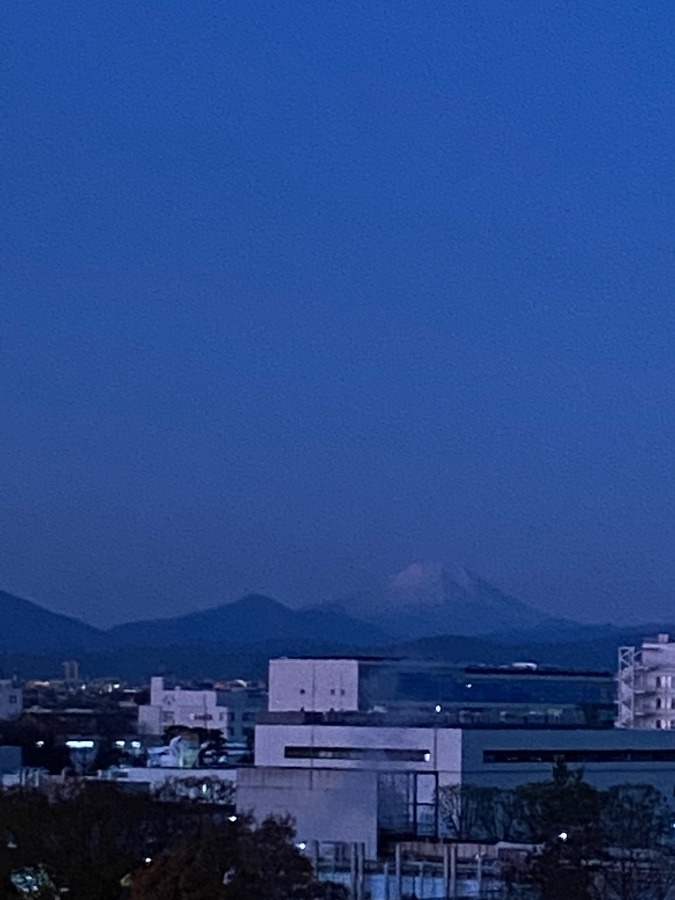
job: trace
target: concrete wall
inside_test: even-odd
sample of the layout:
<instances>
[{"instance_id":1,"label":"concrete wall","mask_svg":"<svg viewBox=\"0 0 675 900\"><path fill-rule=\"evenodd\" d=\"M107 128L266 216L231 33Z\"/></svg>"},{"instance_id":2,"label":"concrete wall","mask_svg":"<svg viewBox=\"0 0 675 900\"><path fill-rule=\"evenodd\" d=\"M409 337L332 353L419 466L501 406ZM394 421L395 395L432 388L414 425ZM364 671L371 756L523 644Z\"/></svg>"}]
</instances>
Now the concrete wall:
<instances>
[{"instance_id":1,"label":"concrete wall","mask_svg":"<svg viewBox=\"0 0 675 900\"><path fill-rule=\"evenodd\" d=\"M278 724L261 724L256 727L255 746L255 766L267 766L310 769L314 768L351 769L382 771L415 771L426 772L437 771L445 773L444 781L461 780L461 753L462 731L458 729L327 725L296 725ZM298 748L309 748L316 756L309 755L302 757L287 754L289 747L292 752ZM364 750L363 754L354 753L352 758L340 758L340 750ZM321 752L326 749L338 751L335 758Z\"/></svg>"},{"instance_id":2,"label":"concrete wall","mask_svg":"<svg viewBox=\"0 0 675 900\"><path fill-rule=\"evenodd\" d=\"M237 784L237 809L243 813L251 812L259 822L270 814L280 816L290 815L296 822L297 841L365 843L367 858L375 859L377 854L377 776L375 772L316 769L308 770L281 768L239 769Z\"/></svg>"},{"instance_id":3,"label":"concrete wall","mask_svg":"<svg viewBox=\"0 0 675 900\"><path fill-rule=\"evenodd\" d=\"M358 711L359 664L357 660L349 659L282 659L270 660L269 671L269 710L275 712L304 710L309 711L326 712L331 710L344 711Z\"/></svg>"}]
</instances>

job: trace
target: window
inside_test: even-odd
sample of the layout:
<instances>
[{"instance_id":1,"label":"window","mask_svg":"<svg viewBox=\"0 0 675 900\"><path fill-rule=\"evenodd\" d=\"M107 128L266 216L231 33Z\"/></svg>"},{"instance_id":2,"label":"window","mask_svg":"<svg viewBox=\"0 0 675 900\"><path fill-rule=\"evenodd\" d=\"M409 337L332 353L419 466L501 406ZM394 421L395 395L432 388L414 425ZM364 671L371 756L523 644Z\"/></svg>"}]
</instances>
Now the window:
<instances>
[{"instance_id":1,"label":"window","mask_svg":"<svg viewBox=\"0 0 675 900\"><path fill-rule=\"evenodd\" d=\"M656 701L656 707L657 709L661 709L662 707L662 702L661 698L657 698Z\"/></svg>"},{"instance_id":2,"label":"window","mask_svg":"<svg viewBox=\"0 0 675 900\"><path fill-rule=\"evenodd\" d=\"M351 760L428 762L431 757L430 751L425 749L373 748L332 747L286 746L284 754L286 759L330 759Z\"/></svg>"},{"instance_id":3,"label":"window","mask_svg":"<svg viewBox=\"0 0 675 900\"><path fill-rule=\"evenodd\" d=\"M305 689L303 688L302 687L299 691L300 694L303 695L306 693Z\"/></svg>"},{"instance_id":4,"label":"window","mask_svg":"<svg viewBox=\"0 0 675 900\"><path fill-rule=\"evenodd\" d=\"M560 759L567 763L577 763L652 762L671 763L675 762L675 749L647 749L618 748L614 749L542 749L484 750L483 755L483 762L493 764L508 764L537 763L552 764ZM656 727L663 728L663 720L659 719Z\"/></svg>"},{"instance_id":5,"label":"window","mask_svg":"<svg viewBox=\"0 0 675 900\"><path fill-rule=\"evenodd\" d=\"M336 692L334 688L330 689L330 694L334 696Z\"/></svg>"},{"instance_id":6,"label":"window","mask_svg":"<svg viewBox=\"0 0 675 900\"><path fill-rule=\"evenodd\" d=\"M662 681L661 676L657 676L656 679L656 688L660 688L662 685Z\"/></svg>"},{"instance_id":7,"label":"window","mask_svg":"<svg viewBox=\"0 0 675 900\"><path fill-rule=\"evenodd\" d=\"M342 695L340 696L345 696L345 689L341 689L340 694Z\"/></svg>"}]
</instances>

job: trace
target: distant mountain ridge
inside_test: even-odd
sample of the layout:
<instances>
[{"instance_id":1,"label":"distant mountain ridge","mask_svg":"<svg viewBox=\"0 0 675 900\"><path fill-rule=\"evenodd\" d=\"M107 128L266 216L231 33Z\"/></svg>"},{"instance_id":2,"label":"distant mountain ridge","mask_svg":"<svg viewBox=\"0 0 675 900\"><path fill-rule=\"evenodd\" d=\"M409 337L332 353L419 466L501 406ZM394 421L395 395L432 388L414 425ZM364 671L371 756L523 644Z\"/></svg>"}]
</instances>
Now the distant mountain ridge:
<instances>
[{"instance_id":1,"label":"distant mountain ridge","mask_svg":"<svg viewBox=\"0 0 675 900\"><path fill-rule=\"evenodd\" d=\"M65 653L79 651L104 649L107 643L106 634L95 627L68 616L52 612L33 602L22 599L6 592L0 591L0 618L2 625L0 632L0 651L5 654L20 651L28 651L36 653L58 651Z\"/></svg>"},{"instance_id":2,"label":"distant mountain ridge","mask_svg":"<svg viewBox=\"0 0 675 900\"><path fill-rule=\"evenodd\" d=\"M551 616L509 595L464 568L446 569L438 563L415 563L388 581L379 591L365 592L345 599L294 610L268 597L252 594L231 603L177 617L134 622L103 630L0 591L0 615L4 624L0 638L0 668L6 674L16 671L30 677L57 677L63 660L72 657L80 659L82 671L93 676L113 675L125 678L145 678L157 671L173 672L184 677L264 677L269 657L302 654L360 653L443 659L449 662L509 663L522 658L559 665L614 667L618 645L639 643L645 634L675 631L675 627L652 623L641 626L586 625Z\"/></svg>"},{"instance_id":3,"label":"distant mountain ridge","mask_svg":"<svg viewBox=\"0 0 675 900\"><path fill-rule=\"evenodd\" d=\"M313 608L292 609L269 597L252 594L231 603L173 618L135 622L115 627L107 633L115 646L172 646L203 641L221 641L228 644L239 644L284 638L323 641L328 640L348 646L365 646L383 642L388 637L374 625L365 625L340 612Z\"/></svg>"}]
</instances>

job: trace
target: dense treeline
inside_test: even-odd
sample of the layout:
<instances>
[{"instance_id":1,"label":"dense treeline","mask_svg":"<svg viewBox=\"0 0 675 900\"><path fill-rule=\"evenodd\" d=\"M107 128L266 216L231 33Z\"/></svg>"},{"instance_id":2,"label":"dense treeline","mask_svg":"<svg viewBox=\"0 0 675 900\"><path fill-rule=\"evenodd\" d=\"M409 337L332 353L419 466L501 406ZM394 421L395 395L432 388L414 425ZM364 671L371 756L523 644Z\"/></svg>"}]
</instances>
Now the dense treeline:
<instances>
[{"instance_id":1,"label":"dense treeline","mask_svg":"<svg viewBox=\"0 0 675 900\"><path fill-rule=\"evenodd\" d=\"M258 826L246 817L236 817L231 807L191 802L159 802L144 794L129 793L112 784L67 779L40 790L12 789L0 794L0 897L25 896L45 900L65 895L76 900L262 900L346 900L344 888L316 880L309 860L296 849L291 822L268 819ZM668 800L651 785L624 784L601 791L584 781L583 774L557 763L550 778L508 791L493 787L447 786L439 790L440 812L446 834L455 840L524 842L532 846L526 862L505 871L504 897L516 897L523 888L544 900L668 900L675 895L675 818Z\"/></svg>"},{"instance_id":2,"label":"dense treeline","mask_svg":"<svg viewBox=\"0 0 675 900\"><path fill-rule=\"evenodd\" d=\"M295 846L290 822L268 819L257 827L245 817L228 816L231 810L189 802L177 803L156 802L147 795L124 792L114 785L81 782L75 778L49 791L14 789L0 794L0 897L29 896L37 900L66 896L72 900L225 900L345 900L343 888L315 881L310 863Z\"/></svg>"}]
</instances>

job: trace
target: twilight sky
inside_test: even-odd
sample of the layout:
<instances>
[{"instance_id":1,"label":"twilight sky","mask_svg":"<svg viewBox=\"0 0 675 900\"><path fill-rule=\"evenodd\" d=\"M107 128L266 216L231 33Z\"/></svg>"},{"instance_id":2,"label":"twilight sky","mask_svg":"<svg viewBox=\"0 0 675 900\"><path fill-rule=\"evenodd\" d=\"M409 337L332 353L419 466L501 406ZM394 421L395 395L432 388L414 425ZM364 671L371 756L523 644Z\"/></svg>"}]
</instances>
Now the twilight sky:
<instances>
[{"instance_id":1,"label":"twilight sky","mask_svg":"<svg viewBox=\"0 0 675 900\"><path fill-rule=\"evenodd\" d=\"M1 6L0 353L0 587L98 624L191 610L258 589L292 605L361 589L419 558L461 563L545 609L589 620L675 619L675 165L675 9L669 0L420 0L183 0L96 2L77 0L4 0Z\"/></svg>"}]
</instances>

